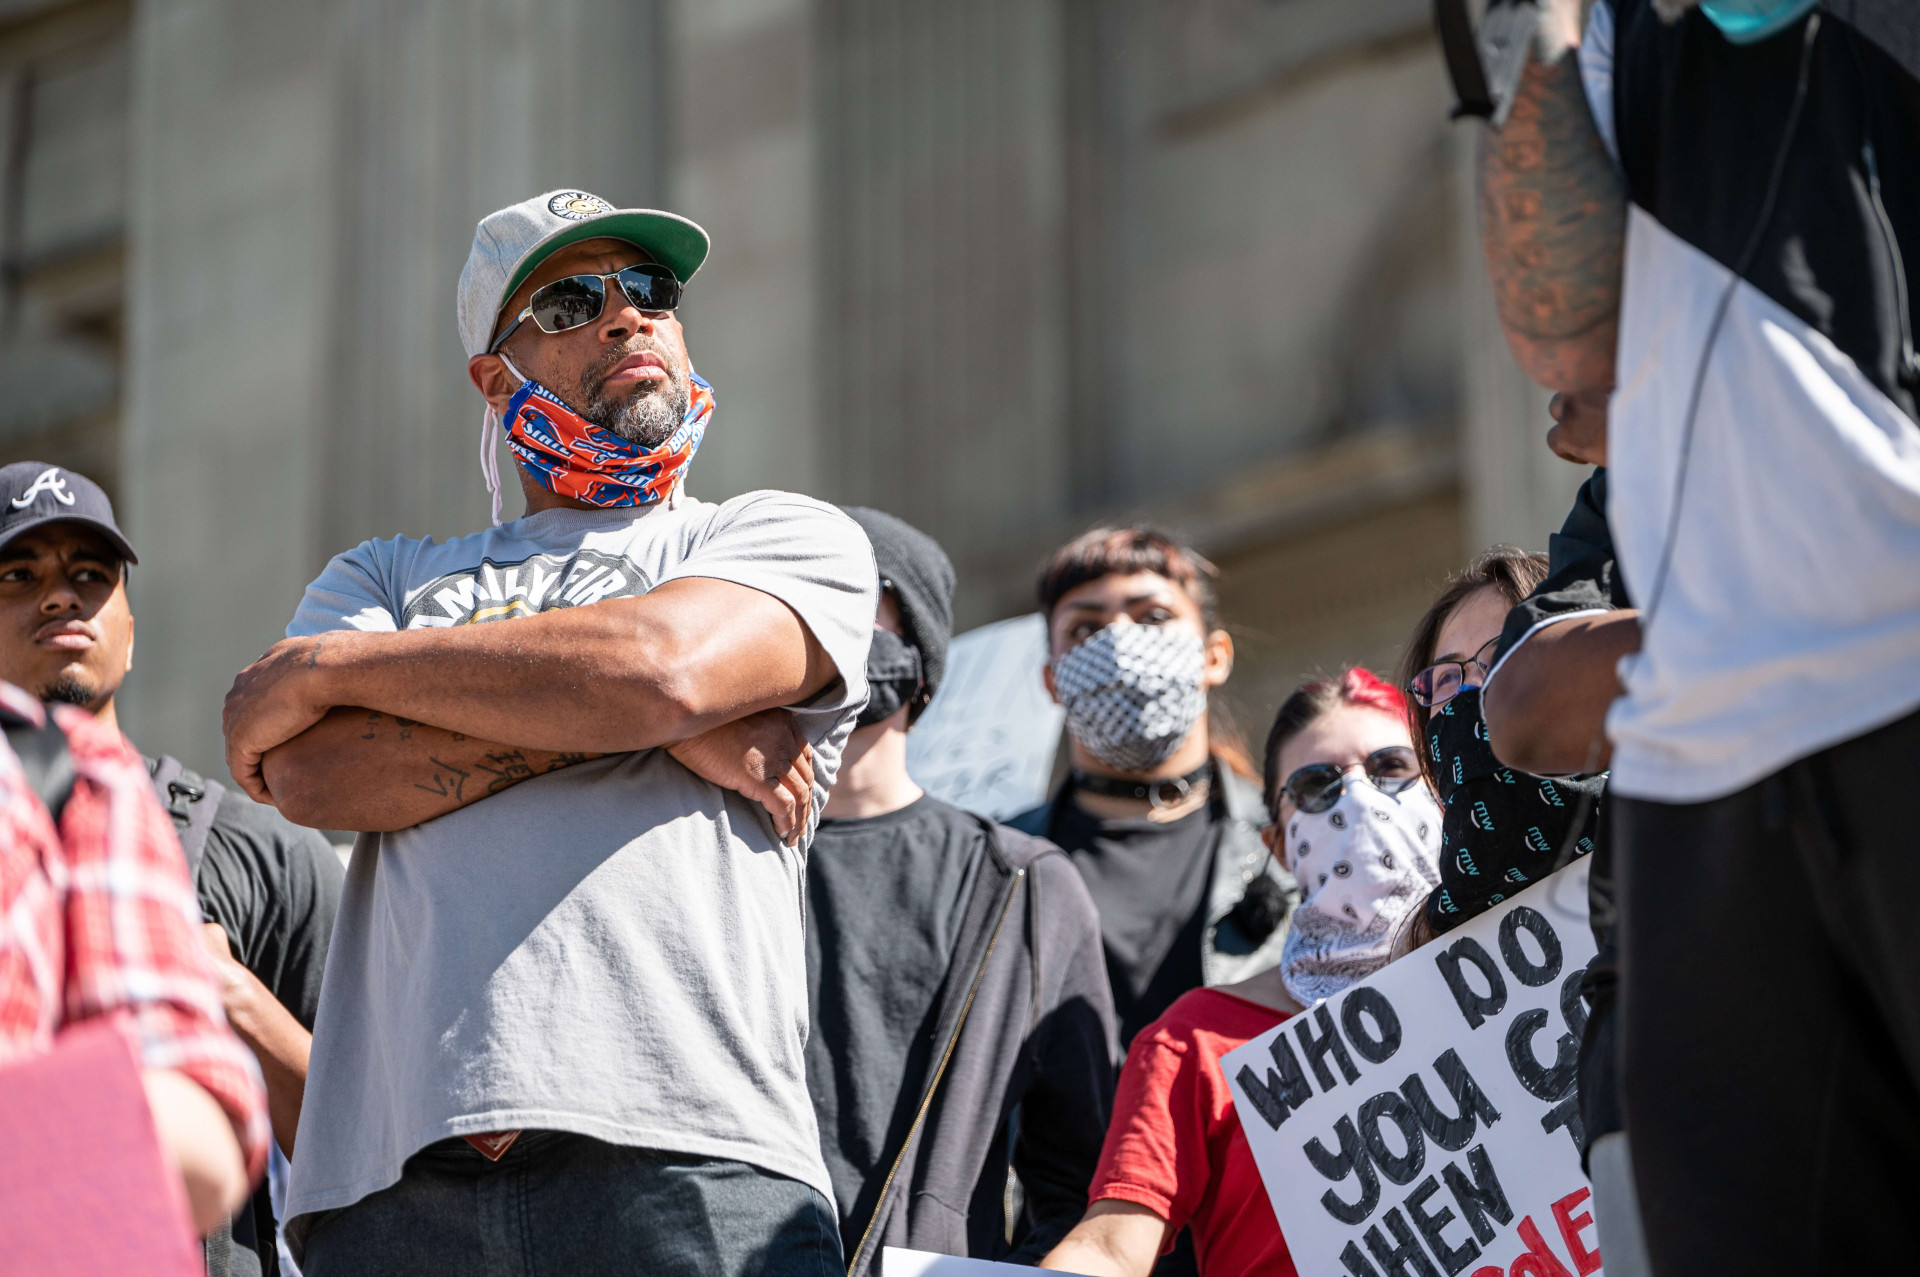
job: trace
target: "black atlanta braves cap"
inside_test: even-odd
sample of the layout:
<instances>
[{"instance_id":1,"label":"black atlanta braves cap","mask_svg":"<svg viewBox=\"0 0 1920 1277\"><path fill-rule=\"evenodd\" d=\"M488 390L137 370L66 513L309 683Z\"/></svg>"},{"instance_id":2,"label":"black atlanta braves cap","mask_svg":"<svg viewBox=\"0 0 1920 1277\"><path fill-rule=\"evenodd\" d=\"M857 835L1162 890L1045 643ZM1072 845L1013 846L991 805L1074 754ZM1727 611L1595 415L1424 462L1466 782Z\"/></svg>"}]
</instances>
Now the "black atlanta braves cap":
<instances>
[{"instance_id":1,"label":"black atlanta braves cap","mask_svg":"<svg viewBox=\"0 0 1920 1277\"><path fill-rule=\"evenodd\" d=\"M0 467L0 548L22 533L45 523L68 521L89 525L101 532L129 563L138 563L137 556L116 523L109 498L97 484L77 472L39 462L26 461Z\"/></svg>"}]
</instances>

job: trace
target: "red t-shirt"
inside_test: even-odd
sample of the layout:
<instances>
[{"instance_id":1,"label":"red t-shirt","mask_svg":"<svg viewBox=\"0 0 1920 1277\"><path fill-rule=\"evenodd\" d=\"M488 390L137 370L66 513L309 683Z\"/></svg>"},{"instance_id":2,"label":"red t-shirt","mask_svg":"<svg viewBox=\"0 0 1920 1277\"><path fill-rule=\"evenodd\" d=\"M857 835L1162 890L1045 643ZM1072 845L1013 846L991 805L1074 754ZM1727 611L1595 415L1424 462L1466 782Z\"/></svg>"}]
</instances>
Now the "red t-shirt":
<instances>
[{"instance_id":1,"label":"red t-shirt","mask_svg":"<svg viewBox=\"0 0 1920 1277\"><path fill-rule=\"evenodd\" d=\"M1221 1056L1288 1019L1288 1015L1212 988L1186 993L1132 1041L1120 1080L1114 1111L1089 1196L1090 1203L1110 1198L1143 1205L1169 1221L1169 1239L1190 1226L1201 1277L1298 1277L1238 1119L1229 1087L1218 1063Z\"/></svg>"}]
</instances>

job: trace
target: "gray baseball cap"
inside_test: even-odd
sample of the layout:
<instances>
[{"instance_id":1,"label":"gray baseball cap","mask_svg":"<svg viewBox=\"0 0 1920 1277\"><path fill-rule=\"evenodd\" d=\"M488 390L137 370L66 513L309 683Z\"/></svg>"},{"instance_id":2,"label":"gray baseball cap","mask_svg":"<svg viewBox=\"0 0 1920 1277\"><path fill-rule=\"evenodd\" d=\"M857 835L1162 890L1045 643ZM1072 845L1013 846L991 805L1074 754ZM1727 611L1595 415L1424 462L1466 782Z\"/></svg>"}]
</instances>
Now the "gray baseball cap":
<instances>
[{"instance_id":1,"label":"gray baseball cap","mask_svg":"<svg viewBox=\"0 0 1920 1277\"><path fill-rule=\"evenodd\" d=\"M689 281L707 257L711 241L704 229L692 221L673 213L642 209L617 209L604 199L576 188L549 192L495 212L480 221L458 286L457 315L464 348L469 357L486 352L502 305L547 256L564 247L589 238L608 237L634 243L671 271L683 284Z\"/></svg>"}]
</instances>

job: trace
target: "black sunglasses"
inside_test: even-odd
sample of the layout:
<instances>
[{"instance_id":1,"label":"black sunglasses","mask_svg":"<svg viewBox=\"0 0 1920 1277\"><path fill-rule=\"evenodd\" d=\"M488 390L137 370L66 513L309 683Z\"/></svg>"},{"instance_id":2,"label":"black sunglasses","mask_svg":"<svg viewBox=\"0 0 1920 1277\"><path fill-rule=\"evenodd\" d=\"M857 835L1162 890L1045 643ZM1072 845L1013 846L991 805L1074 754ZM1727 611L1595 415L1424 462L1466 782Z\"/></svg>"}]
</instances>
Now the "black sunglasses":
<instances>
[{"instance_id":1,"label":"black sunglasses","mask_svg":"<svg viewBox=\"0 0 1920 1277\"><path fill-rule=\"evenodd\" d=\"M644 312L673 312L681 302L682 285L669 269L655 264L639 264L610 274L578 274L557 279L534 291L527 306L516 316L513 322L489 348L489 353L495 353L529 317L543 333L558 334L595 322L603 312L607 293L605 280L615 279L629 302Z\"/></svg>"},{"instance_id":2,"label":"black sunglasses","mask_svg":"<svg viewBox=\"0 0 1920 1277\"><path fill-rule=\"evenodd\" d=\"M1307 764L1291 773L1280 791L1303 813L1314 814L1326 811L1337 803L1345 791L1347 774L1351 769L1332 763ZM1397 795L1421 779L1417 755L1410 747L1395 745L1376 750L1360 764L1368 779L1384 794ZM1275 824L1280 823L1277 810L1274 814Z\"/></svg>"}]
</instances>

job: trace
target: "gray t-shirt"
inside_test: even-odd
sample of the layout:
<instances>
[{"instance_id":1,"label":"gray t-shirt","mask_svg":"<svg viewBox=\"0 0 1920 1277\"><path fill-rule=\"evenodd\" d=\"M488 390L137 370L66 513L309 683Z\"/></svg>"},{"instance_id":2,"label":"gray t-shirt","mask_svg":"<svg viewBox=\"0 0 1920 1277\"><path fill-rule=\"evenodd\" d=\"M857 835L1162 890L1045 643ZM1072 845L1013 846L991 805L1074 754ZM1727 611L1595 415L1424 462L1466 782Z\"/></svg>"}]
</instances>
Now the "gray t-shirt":
<instances>
[{"instance_id":1,"label":"gray t-shirt","mask_svg":"<svg viewBox=\"0 0 1920 1277\"><path fill-rule=\"evenodd\" d=\"M396 1181L409 1154L447 1137L520 1128L559 1129L625 1145L747 1162L809 1184L831 1198L804 1076L807 1000L804 936L804 849L783 848L761 806L699 779L659 749L608 757L538 777L407 831L360 835L352 857L324 981L289 1195L290 1239L303 1246L307 1214L347 1205ZM815 820L866 692L864 668L879 588L870 547L859 527L831 506L789 493L755 492L717 505L686 499L641 511L552 509L442 544L405 538L368 542L336 558L308 589L288 634L466 625L644 593L665 581L696 576L737 582L781 599L804 621L842 675L795 716L815 751Z\"/></svg>"}]
</instances>

